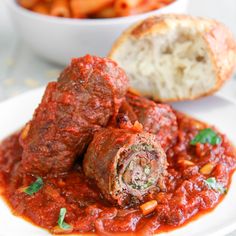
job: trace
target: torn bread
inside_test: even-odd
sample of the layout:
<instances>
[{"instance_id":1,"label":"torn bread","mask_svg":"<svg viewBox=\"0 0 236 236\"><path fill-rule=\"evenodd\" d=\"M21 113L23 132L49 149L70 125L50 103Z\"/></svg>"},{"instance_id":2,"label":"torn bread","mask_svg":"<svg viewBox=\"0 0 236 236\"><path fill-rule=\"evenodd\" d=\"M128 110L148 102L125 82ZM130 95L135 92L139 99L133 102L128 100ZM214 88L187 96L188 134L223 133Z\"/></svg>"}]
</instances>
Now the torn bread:
<instances>
[{"instance_id":1,"label":"torn bread","mask_svg":"<svg viewBox=\"0 0 236 236\"><path fill-rule=\"evenodd\" d=\"M131 87L143 95L151 97L157 100L165 102L169 101L190 100L211 94L219 89L224 82L231 77L236 65L236 43L230 31L222 24L214 20L183 15L178 15L171 14L167 15L154 16L136 24L123 33L114 45L109 55L109 57L117 62L128 74L130 81Z\"/></svg>"}]
</instances>

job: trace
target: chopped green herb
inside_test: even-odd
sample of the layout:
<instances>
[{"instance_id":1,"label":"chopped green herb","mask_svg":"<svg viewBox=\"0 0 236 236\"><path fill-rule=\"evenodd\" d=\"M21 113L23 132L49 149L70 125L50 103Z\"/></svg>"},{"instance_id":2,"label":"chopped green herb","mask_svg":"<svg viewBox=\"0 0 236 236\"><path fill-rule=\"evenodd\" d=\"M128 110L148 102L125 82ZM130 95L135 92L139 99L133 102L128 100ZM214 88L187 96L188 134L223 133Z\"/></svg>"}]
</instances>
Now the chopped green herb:
<instances>
[{"instance_id":1,"label":"chopped green herb","mask_svg":"<svg viewBox=\"0 0 236 236\"><path fill-rule=\"evenodd\" d=\"M68 224L64 222L64 219L67 211L66 208L61 208L60 211L58 221L58 225L61 229L66 230L71 229L71 226Z\"/></svg>"},{"instance_id":2,"label":"chopped green herb","mask_svg":"<svg viewBox=\"0 0 236 236\"><path fill-rule=\"evenodd\" d=\"M24 190L25 193L31 196L32 195L39 191L42 187L43 186L43 182L42 178L38 177L37 180Z\"/></svg>"},{"instance_id":3,"label":"chopped green herb","mask_svg":"<svg viewBox=\"0 0 236 236\"><path fill-rule=\"evenodd\" d=\"M149 181L142 186L142 189L146 189L153 185L154 185L155 181L151 178Z\"/></svg>"},{"instance_id":4,"label":"chopped green herb","mask_svg":"<svg viewBox=\"0 0 236 236\"><path fill-rule=\"evenodd\" d=\"M221 142L221 137L214 131L210 128L205 128L207 129L204 129L200 131L199 132L190 143L192 145L196 145L198 143L203 143L201 144L209 143L213 145L218 144Z\"/></svg>"},{"instance_id":5,"label":"chopped green herb","mask_svg":"<svg viewBox=\"0 0 236 236\"><path fill-rule=\"evenodd\" d=\"M139 190L141 189L141 186L137 184L134 183L130 185L133 187L131 188Z\"/></svg>"},{"instance_id":6,"label":"chopped green herb","mask_svg":"<svg viewBox=\"0 0 236 236\"><path fill-rule=\"evenodd\" d=\"M220 183L218 183L214 177L210 177L212 178L209 178L206 180L203 181L207 184L208 188L215 190L222 194L225 194L227 191L227 189L223 187L224 186Z\"/></svg>"},{"instance_id":7,"label":"chopped green herb","mask_svg":"<svg viewBox=\"0 0 236 236\"><path fill-rule=\"evenodd\" d=\"M129 148L133 151L135 152L140 150L139 149L138 145L133 145Z\"/></svg>"},{"instance_id":8,"label":"chopped green herb","mask_svg":"<svg viewBox=\"0 0 236 236\"><path fill-rule=\"evenodd\" d=\"M145 146L145 150L148 151L153 151L153 146L149 144L146 144Z\"/></svg>"},{"instance_id":9,"label":"chopped green herb","mask_svg":"<svg viewBox=\"0 0 236 236\"><path fill-rule=\"evenodd\" d=\"M148 175L151 173L151 168L149 166L145 166L144 168L144 172L147 176Z\"/></svg>"},{"instance_id":10,"label":"chopped green herb","mask_svg":"<svg viewBox=\"0 0 236 236\"><path fill-rule=\"evenodd\" d=\"M149 144L145 144L143 145L132 145L130 148L131 150L136 152L144 150L142 151L153 151L153 146Z\"/></svg>"}]
</instances>

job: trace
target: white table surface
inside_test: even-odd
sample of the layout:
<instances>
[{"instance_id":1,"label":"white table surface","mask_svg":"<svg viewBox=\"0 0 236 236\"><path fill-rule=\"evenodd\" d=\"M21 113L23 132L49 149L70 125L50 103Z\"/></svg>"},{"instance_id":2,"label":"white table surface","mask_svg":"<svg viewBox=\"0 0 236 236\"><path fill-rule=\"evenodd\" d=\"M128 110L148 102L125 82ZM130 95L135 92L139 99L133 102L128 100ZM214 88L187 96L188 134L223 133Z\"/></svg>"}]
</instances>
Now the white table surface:
<instances>
[{"instance_id":1,"label":"white table surface","mask_svg":"<svg viewBox=\"0 0 236 236\"><path fill-rule=\"evenodd\" d=\"M45 85L50 81L56 79L59 73L63 69L57 66L44 61L36 55L23 43L19 39L15 33L7 14L3 1L0 0L0 101L37 87ZM236 37L236 0L190 0L189 9L189 13L193 15L205 16L217 19L227 25L233 32ZM236 101L236 78L235 76L220 90L219 94L224 97ZM236 236L236 231L229 235L227 236Z\"/></svg>"}]
</instances>

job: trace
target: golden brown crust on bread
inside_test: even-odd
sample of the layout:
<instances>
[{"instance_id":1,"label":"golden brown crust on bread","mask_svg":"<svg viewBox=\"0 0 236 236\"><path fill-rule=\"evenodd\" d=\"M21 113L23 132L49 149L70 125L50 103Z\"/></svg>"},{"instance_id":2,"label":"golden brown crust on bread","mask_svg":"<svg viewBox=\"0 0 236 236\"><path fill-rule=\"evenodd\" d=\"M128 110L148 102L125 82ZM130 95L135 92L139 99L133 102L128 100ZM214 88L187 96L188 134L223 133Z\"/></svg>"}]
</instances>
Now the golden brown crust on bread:
<instances>
[{"instance_id":1,"label":"golden brown crust on bread","mask_svg":"<svg viewBox=\"0 0 236 236\"><path fill-rule=\"evenodd\" d=\"M146 19L140 22L132 29L132 26L131 29L129 32L132 36L137 37L137 38L153 32L154 31L159 31L159 33L162 29L166 29L168 26L165 20L183 20L186 16L187 15L168 14L165 15L153 16ZM187 17L191 18L193 17L189 16Z\"/></svg>"},{"instance_id":2,"label":"golden brown crust on bread","mask_svg":"<svg viewBox=\"0 0 236 236\"><path fill-rule=\"evenodd\" d=\"M205 42L207 46L208 52L210 54L211 60L216 77L215 85L211 87L208 91L204 91L196 95L183 98L177 98L165 99L158 97L152 97L157 100L164 102L176 101L183 100L191 100L205 96L210 95L219 90L225 81L229 79L232 75L236 66L236 43L234 38L231 32L223 24L218 22L214 20L209 19L200 17L196 17L185 15L169 14L164 15L156 16L151 17L132 26L123 33L117 40L114 44L108 56L113 59L114 54L118 51L120 47L129 37L133 40L139 40L140 38L157 34L164 34L169 31L175 28L175 26L181 23L187 27L194 27L198 31L202 38ZM150 94L146 93L142 93L142 95L150 97Z\"/></svg>"},{"instance_id":3,"label":"golden brown crust on bread","mask_svg":"<svg viewBox=\"0 0 236 236\"><path fill-rule=\"evenodd\" d=\"M212 21L212 26L209 30L209 31L205 33L204 38L207 43L210 52L212 57L213 62L215 63L215 68L214 66L217 76L218 74L218 79L216 84L214 88L210 91L209 90L209 94L211 94L219 90L219 89L223 84L226 80L230 79L235 69L236 65L236 43L231 32L222 24L218 22L214 21Z\"/></svg>"}]
</instances>

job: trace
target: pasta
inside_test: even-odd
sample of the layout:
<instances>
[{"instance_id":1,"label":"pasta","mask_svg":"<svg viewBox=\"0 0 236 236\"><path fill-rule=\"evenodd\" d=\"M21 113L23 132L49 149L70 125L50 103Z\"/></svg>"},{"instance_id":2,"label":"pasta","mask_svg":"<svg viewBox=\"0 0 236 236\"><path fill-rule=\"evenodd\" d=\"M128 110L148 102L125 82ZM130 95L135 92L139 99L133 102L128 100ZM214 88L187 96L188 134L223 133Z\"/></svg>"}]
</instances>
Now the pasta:
<instances>
[{"instance_id":1,"label":"pasta","mask_svg":"<svg viewBox=\"0 0 236 236\"><path fill-rule=\"evenodd\" d=\"M71 16L69 2L68 0L53 0L50 11L50 13L52 16L65 17L69 17Z\"/></svg>"},{"instance_id":2,"label":"pasta","mask_svg":"<svg viewBox=\"0 0 236 236\"><path fill-rule=\"evenodd\" d=\"M141 3L142 5L143 0L116 0L114 7L115 8L115 12L116 12L118 16L126 16L131 15L129 14L133 11L131 10L137 8Z\"/></svg>"},{"instance_id":3,"label":"pasta","mask_svg":"<svg viewBox=\"0 0 236 236\"><path fill-rule=\"evenodd\" d=\"M114 8L113 6L109 6L105 8L100 11L99 11L93 15L93 18L112 18L116 17L116 13Z\"/></svg>"},{"instance_id":4,"label":"pasta","mask_svg":"<svg viewBox=\"0 0 236 236\"><path fill-rule=\"evenodd\" d=\"M54 16L58 17L73 18L110 18L127 16L139 14L143 13L164 7L169 4L170 4L176 0L95 0L34 0L18 0L19 5L32 11L42 14Z\"/></svg>"},{"instance_id":5,"label":"pasta","mask_svg":"<svg viewBox=\"0 0 236 236\"><path fill-rule=\"evenodd\" d=\"M97 1L91 0L71 0L70 4L72 11L72 13L75 18L79 18L80 16L84 16L98 12L105 8L114 2L114 0L95 0Z\"/></svg>"},{"instance_id":6,"label":"pasta","mask_svg":"<svg viewBox=\"0 0 236 236\"><path fill-rule=\"evenodd\" d=\"M35 5L32 9L33 11L41 14L48 15L49 15L49 6L48 4L43 2L39 2L39 3Z\"/></svg>"},{"instance_id":7,"label":"pasta","mask_svg":"<svg viewBox=\"0 0 236 236\"><path fill-rule=\"evenodd\" d=\"M41 1L39 0L19 0L19 4L23 7L26 8L32 8L34 6L39 2Z\"/></svg>"},{"instance_id":8,"label":"pasta","mask_svg":"<svg viewBox=\"0 0 236 236\"><path fill-rule=\"evenodd\" d=\"M145 3L143 2L137 6L129 10L131 11L127 14L130 15L134 15L143 13L157 9L158 9L166 5L162 2L164 1L149 0L146 0Z\"/></svg>"}]
</instances>

